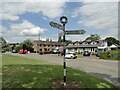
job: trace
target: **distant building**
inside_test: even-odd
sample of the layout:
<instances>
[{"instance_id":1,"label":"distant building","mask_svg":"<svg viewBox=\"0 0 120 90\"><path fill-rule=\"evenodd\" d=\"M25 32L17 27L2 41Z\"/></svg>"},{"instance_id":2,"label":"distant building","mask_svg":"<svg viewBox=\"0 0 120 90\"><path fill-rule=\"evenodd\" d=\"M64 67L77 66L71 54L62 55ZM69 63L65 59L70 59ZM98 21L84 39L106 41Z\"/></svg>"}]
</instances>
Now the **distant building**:
<instances>
[{"instance_id":1,"label":"distant building","mask_svg":"<svg viewBox=\"0 0 120 90\"><path fill-rule=\"evenodd\" d=\"M112 44L112 45L108 47L108 50L115 50L120 49L120 46L116 44Z\"/></svg>"},{"instance_id":2,"label":"distant building","mask_svg":"<svg viewBox=\"0 0 120 90\"><path fill-rule=\"evenodd\" d=\"M67 46L66 47L66 52L74 51L75 52L82 52L86 51L93 52L93 54L96 50L100 49L104 49L103 50L107 49L107 41L103 40L97 40L95 41L91 40L88 40L84 41L78 41L71 43Z\"/></svg>"},{"instance_id":3,"label":"distant building","mask_svg":"<svg viewBox=\"0 0 120 90\"><path fill-rule=\"evenodd\" d=\"M56 47L63 47L64 44L61 42L57 42L53 41L50 39L46 39L46 41L44 41L38 40L40 41L36 40L34 41L33 44L34 51L40 51L45 52L49 52L53 51Z\"/></svg>"},{"instance_id":4,"label":"distant building","mask_svg":"<svg viewBox=\"0 0 120 90\"><path fill-rule=\"evenodd\" d=\"M19 47L20 45L20 43L8 43L8 47Z\"/></svg>"}]
</instances>

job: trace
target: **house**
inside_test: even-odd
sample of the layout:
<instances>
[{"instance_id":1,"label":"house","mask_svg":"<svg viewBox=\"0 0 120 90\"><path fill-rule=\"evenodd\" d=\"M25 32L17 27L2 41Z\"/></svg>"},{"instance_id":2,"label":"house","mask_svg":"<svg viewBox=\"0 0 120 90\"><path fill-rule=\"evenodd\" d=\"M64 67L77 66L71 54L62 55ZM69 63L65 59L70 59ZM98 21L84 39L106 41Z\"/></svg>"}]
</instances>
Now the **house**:
<instances>
[{"instance_id":1,"label":"house","mask_svg":"<svg viewBox=\"0 0 120 90\"><path fill-rule=\"evenodd\" d=\"M49 52L53 51L56 47L63 47L64 44L61 42L57 42L53 41L50 39L46 39L46 41L36 40L33 42L33 45L34 51L40 51L45 52Z\"/></svg>"},{"instance_id":2,"label":"house","mask_svg":"<svg viewBox=\"0 0 120 90\"><path fill-rule=\"evenodd\" d=\"M20 43L8 43L8 47L19 47L20 45Z\"/></svg>"},{"instance_id":3,"label":"house","mask_svg":"<svg viewBox=\"0 0 120 90\"><path fill-rule=\"evenodd\" d=\"M112 45L108 47L108 50L115 50L120 49L120 46L116 44L112 44Z\"/></svg>"},{"instance_id":4,"label":"house","mask_svg":"<svg viewBox=\"0 0 120 90\"><path fill-rule=\"evenodd\" d=\"M85 51L88 51L94 53L99 49L104 50L108 49L107 48L107 41L103 40L86 40L84 41L78 41L71 43L67 46L66 47L66 52L74 51L75 52L81 52L81 53Z\"/></svg>"}]
</instances>

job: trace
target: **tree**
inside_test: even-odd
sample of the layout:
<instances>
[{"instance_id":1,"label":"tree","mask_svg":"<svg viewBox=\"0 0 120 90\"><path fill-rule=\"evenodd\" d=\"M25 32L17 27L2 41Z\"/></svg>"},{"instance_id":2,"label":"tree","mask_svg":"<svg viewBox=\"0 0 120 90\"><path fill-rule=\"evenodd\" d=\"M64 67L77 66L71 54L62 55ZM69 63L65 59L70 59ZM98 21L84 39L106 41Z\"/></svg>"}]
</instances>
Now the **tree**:
<instances>
[{"instance_id":1,"label":"tree","mask_svg":"<svg viewBox=\"0 0 120 90\"><path fill-rule=\"evenodd\" d=\"M33 45L31 40L28 39L26 40L21 44L24 50L31 51L33 51Z\"/></svg>"},{"instance_id":2,"label":"tree","mask_svg":"<svg viewBox=\"0 0 120 90\"><path fill-rule=\"evenodd\" d=\"M2 37L0 37L0 39L2 42L1 41L2 45L2 48L7 47L7 43L5 39Z\"/></svg>"},{"instance_id":3,"label":"tree","mask_svg":"<svg viewBox=\"0 0 120 90\"><path fill-rule=\"evenodd\" d=\"M116 38L111 37L107 37L105 40L107 41L109 47L110 46L113 44L117 44L120 45L120 41L115 39Z\"/></svg>"},{"instance_id":4,"label":"tree","mask_svg":"<svg viewBox=\"0 0 120 90\"><path fill-rule=\"evenodd\" d=\"M72 43L72 41L70 40L65 40L65 42L68 46L69 43ZM63 39L59 39L58 42L63 42L64 40Z\"/></svg>"},{"instance_id":5,"label":"tree","mask_svg":"<svg viewBox=\"0 0 120 90\"><path fill-rule=\"evenodd\" d=\"M100 40L100 35L96 34L91 34L90 37L87 37L86 40Z\"/></svg>"}]
</instances>

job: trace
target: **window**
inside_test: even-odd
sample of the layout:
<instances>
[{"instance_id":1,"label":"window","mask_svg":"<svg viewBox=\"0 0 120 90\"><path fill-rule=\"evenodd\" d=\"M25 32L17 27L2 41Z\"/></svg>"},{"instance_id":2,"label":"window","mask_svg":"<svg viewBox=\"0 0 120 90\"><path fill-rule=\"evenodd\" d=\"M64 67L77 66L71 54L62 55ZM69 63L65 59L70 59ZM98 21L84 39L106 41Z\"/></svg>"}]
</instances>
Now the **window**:
<instances>
[{"instance_id":1,"label":"window","mask_svg":"<svg viewBox=\"0 0 120 90\"><path fill-rule=\"evenodd\" d=\"M44 48L44 51L47 51L47 48Z\"/></svg>"},{"instance_id":2,"label":"window","mask_svg":"<svg viewBox=\"0 0 120 90\"><path fill-rule=\"evenodd\" d=\"M42 49L39 50L42 51Z\"/></svg>"}]
</instances>

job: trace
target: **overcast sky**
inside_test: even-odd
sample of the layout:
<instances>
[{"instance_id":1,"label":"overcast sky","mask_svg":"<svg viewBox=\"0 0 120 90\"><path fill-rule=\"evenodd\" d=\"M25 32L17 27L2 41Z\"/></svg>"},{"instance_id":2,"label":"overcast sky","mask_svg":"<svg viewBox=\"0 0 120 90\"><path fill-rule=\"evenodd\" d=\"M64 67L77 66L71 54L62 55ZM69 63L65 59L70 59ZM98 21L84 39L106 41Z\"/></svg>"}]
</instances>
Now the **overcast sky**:
<instances>
[{"instance_id":1,"label":"overcast sky","mask_svg":"<svg viewBox=\"0 0 120 90\"><path fill-rule=\"evenodd\" d=\"M49 23L50 21L54 21L60 24L59 18L62 16L66 16L68 18L68 22L66 25L66 30L80 30L84 29L86 32L85 34L81 35L72 35L66 36L66 39L69 39L73 41L78 41L83 40L91 34L97 34L101 36L101 39L105 39L107 37L113 37L117 39L118 39L118 3L116 2L82 2L84 1L78 2L68 2L62 1L64 2L2 2L2 7L0 7L0 10L2 10L2 12L0 12L0 19L2 22L0 25L0 31L1 29L0 35L4 35L2 36L9 42L21 42L29 38L33 40L37 40L38 38L38 33L40 33L41 39L44 40L47 38L50 38L54 40L58 40L58 34L63 31L61 30L59 30L50 26Z\"/></svg>"}]
</instances>

